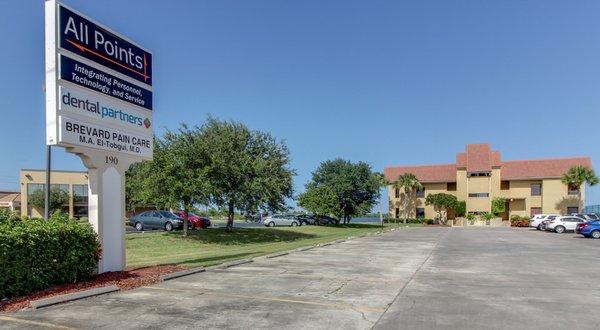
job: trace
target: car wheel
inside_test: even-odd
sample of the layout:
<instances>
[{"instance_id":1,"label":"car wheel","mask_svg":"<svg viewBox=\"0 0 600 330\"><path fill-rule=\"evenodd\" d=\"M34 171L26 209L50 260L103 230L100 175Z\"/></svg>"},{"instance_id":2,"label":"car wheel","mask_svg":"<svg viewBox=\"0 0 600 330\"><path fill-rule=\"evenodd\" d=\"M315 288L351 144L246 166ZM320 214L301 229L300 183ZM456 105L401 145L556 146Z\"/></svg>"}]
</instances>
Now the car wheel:
<instances>
[{"instance_id":1,"label":"car wheel","mask_svg":"<svg viewBox=\"0 0 600 330\"><path fill-rule=\"evenodd\" d=\"M173 226L171 222L167 222L165 225L165 230L167 231L171 231L173 230Z\"/></svg>"},{"instance_id":2,"label":"car wheel","mask_svg":"<svg viewBox=\"0 0 600 330\"><path fill-rule=\"evenodd\" d=\"M298 226L298 223L294 221L294 222L291 223L291 226L294 227Z\"/></svg>"},{"instance_id":3,"label":"car wheel","mask_svg":"<svg viewBox=\"0 0 600 330\"><path fill-rule=\"evenodd\" d=\"M561 234L559 233L563 233L565 231L565 227L561 226L557 226L556 228L555 226L555 232Z\"/></svg>"},{"instance_id":4,"label":"car wheel","mask_svg":"<svg viewBox=\"0 0 600 330\"><path fill-rule=\"evenodd\" d=\"M142 231L143 229L143 224L140 222L136 222L135 225L135 229L138 231Z\"/></svg>"},{"instance_id":5,"label":"car wheel","mask_svg":"<svg viewBox=\"0 0 600 330\"><path fill-rule=\"evenodd\" d=\"M537 227L537 230L542 230L541 224L540 223Z\"/></svg>"},{"instance_id":6,"label":"car wheel","mask_svg":"<svg viewBox=\"0 0 600 330\"><path fill-rule=\"evenodd\" d=\"M600 237L600 232L599 230L596 230L592 231L592 232L590 236L595 239L599 239Z\"/></svg>"},{"instance_id":7,"label":"car wheel","mask_svg":"<svg viewBox=\"0 0 600 330\"><path fill-rule=\"evenodd\" d=\"M270 227L274 227L275 225L275 223L273 222L269 222L268 225Z\"/></svg>"}]
</instances>

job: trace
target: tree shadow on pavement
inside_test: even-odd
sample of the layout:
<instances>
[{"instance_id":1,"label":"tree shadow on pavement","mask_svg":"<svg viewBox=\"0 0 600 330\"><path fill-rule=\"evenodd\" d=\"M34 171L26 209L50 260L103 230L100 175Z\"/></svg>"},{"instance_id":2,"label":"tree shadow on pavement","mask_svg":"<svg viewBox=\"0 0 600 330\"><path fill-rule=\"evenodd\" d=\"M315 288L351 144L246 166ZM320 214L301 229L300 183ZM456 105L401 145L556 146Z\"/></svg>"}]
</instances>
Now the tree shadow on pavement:
<instances>
[{"instance_id":1,"label":"tree shadow on pavement","mask_svg":"<svg viewBox=\"0 0 600 330\"><path fill-rule=\"evenodd\" d=\"M259 244L281 242L289 242L304 239L316 238L317 235L288 230L255 228L234 228L233 232L228 232L223 228L213 228L204 230L190 231L186 239L195 240L202 243L211 244L231 245L254 244ZM171 232L166 235L181 237L181 233Z\"/></svg>"}]
</instances>

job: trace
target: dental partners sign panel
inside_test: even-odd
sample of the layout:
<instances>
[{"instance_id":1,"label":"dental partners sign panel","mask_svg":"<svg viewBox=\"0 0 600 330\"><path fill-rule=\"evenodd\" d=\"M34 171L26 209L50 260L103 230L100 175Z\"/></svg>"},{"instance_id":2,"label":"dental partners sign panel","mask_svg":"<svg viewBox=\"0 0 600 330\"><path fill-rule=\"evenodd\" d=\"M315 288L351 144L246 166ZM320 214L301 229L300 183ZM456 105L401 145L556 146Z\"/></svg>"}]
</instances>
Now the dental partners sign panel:
<instances>
[{"instance_id":1,"label":"dental partners sign panel","mask_svg":"<svg viewBox=\"0 0 600 330\"><path fill-rule=\"evenodd\" d=\"M153 158L152 55L149 51L79 13L55 1L46 1L45 5L46 72L46 98L47 144L68 147L86 148L103 150L112 155L120 155L140 160Z\"/></svg>"}]
</instances>

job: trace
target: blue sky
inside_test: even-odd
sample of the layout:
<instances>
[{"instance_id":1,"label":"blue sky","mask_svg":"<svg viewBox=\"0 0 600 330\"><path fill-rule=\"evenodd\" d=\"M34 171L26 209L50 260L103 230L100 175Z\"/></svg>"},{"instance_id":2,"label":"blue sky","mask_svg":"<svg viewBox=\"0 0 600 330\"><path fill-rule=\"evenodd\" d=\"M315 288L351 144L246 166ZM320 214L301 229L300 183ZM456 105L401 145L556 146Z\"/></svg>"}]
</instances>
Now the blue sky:
<instances>
[{"instance_id":1,"label":"blue sky","mask_svg":"<svg viewBox=\"0 0 600 330\"><path fill-rule=\"evenodd\" d=\"M250 1L92 1L67 0L67 4L151 49L154 54L155 125L160 135L164 128L176 128L180 122L199 125L209 113L218 118L240 120L255 129L268 131L287 142L298 174L294 184L300 192L319 162L337 157L370 162L377 171L387 165L406 164L449 163L467 143L489 142L507 160L588 155L596 165L600 157L595 127L600 120L600 28L599 1ZM19 168L44 168L45 114L42 86L44 79L43 1L0 1L1 60L0 97L2 148L0 167L0 189L18 189ZM84 169L79 159L55 147L53 160L55 169ZM588 204L600 204L600 187L588 189Z\"/></svg>"}]
</instances>

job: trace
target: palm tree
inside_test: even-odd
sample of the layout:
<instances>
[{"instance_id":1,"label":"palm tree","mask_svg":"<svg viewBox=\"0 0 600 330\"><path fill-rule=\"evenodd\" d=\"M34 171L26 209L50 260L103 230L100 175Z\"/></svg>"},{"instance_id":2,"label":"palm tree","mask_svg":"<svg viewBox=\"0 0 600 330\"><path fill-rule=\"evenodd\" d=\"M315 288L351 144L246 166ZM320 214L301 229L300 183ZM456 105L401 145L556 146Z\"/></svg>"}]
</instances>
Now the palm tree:
<instances>
[{"instance_id":1,"label":"palm tree","mask_svg":"<svg viewBox=\"0 0 600 330\"><path fill-rule=\"evenodd\" d=\"M578 191L578 197L580 212L582 212L581 208L583 202L581 196L581 186L586 183L591 186L595 185L600 182L593 169L581 165L577 165L570 168L567 172L562 175L561 181L569 187L577 187Z\"/></svg>"},{"instance_id":2,"label":"palm tree","mask_svg":"<svg viewBox=\"0 0 600 330\"><path fill-rule=\"evenodd\" d=\"M400 175L397 180L393 183L393 187L399 190L404 188L405 196L403 205L404 223L406 225L408 214L408 209L410 200L413 196L413 190L417 190L423 187L416 176L412 173L405 173Z\"/></svg>"}]
</instances>

